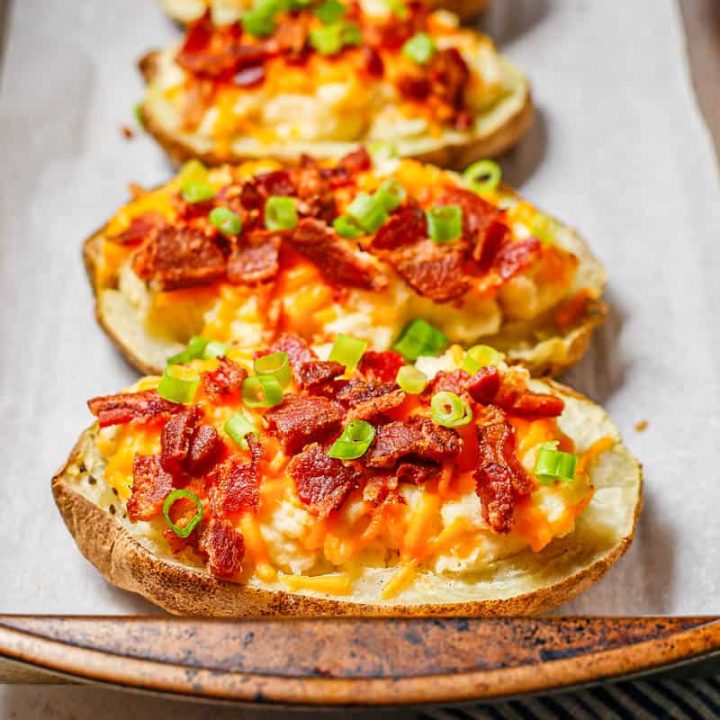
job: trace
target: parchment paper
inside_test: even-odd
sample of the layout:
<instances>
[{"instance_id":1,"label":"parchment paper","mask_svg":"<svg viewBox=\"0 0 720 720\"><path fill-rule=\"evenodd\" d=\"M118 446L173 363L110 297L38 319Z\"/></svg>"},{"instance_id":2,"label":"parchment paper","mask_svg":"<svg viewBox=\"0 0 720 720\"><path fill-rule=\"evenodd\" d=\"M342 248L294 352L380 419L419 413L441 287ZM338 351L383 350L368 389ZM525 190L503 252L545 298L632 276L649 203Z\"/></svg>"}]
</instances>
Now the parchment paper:
<instances>
[{"instance_id":1,"label":"parchment paper","mask_svg":"<svg viewBox=\"0 0 720 720\"><path fill-rule=\"evenodd\" d=\"M720 471L720 189L711 144L698 114L687 74L678 9L671 0L497 0L485 21L506 52L530 73L540 112L534 131L504 162L507 176L534 202L579 228L609 267L611 319L595 340L588 357L566 379L610 409L646 469L646 505L635 546L607 578L564 611L602 614L709 613L720 610ZM120 124L132 124L132 107L142 92L134 64L142 51L171 42L178 32L151 0L17 0L12 4L0 89L0 471L0 612L108 613L153 612L151 605L110 587L78 553L55 508L48 482L89 420L85 399L121 388L135 377L95 324L80 257L81 241L125 200L128 181L150 184L165 180L170 169L149 138L122 139ZM649 420L647 432L635 432L634 423Z\"/></svg>"}]
</instances>

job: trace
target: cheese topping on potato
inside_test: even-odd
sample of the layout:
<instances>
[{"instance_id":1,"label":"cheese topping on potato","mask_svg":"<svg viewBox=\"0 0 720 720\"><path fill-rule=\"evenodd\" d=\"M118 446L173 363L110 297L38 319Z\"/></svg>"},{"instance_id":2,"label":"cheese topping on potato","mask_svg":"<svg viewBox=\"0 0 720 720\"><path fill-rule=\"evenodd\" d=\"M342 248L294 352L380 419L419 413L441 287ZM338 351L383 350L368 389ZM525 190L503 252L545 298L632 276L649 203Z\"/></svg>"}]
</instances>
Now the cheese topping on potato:
<instances>
[{"instance_id":1,"label":"cheese topping on potato","mask_svg":"<svg viewBox=\"0 0 720 720\"><path fill-rule=\"evenodd\" d=\"M361 149L335 163L306 161L290 170L272 162L256 162L207 170L195 162L188 164L173 181L154 191L135 190L137 196L108 223L94 268L96 291L102 296L120 296L135 312L147 335L167 342L171 351L194 335L258 345L269 341L280 332L295 332L318 344L340 332L362 337L378 350L388 348L409 321L422 316L452 341L466 345L501 334L507 326L533 322L533 337L550 336L571 329L600 291L578 272L579 260L574 247L552 232L552 221L503 186L463 176L409 160L375 160Z\"/></svg>"},{"instance_id":2,"label":"cheese topping on potato","mask_svg":"<svg viewBox=\"0 0 720 720\"><path fill-rule=\"evenodd\" d=\"M470 578L497 561L529 547L536 552L573 531L575 520L594 496L588 470L616 442L611 437L581 448L562 429L563 400L521 369L508 367L500 354L483 345L466 352L454 345L438 358L423 357L412 367L398 353L366 351L364 342L343 335L315 351L297 336L284 335L265 351L252 352L196 337L161 377L147 377L125 394L93 399L88 405L99 421L94 461L86 460L87 468L122 500L124 522L148 524L148 535L192 565L204 563L213 576L240 582L282 583L288 588L343 595L352 593L354 575L364 567L397 568L383 589L385 599L401 595L420 571L449 577Z\"/></svg>"},{"instance_id":3,"label":"cheese topping on potato","mask_svg":"<svg viewBox=\"0 0 720 720\"><path fill-rule=\"evenodd\" d=\"M431 12L422 2L367 0L360 2L326 0L299 3L291 0L258 0L237 20L218 8L213 12L229 22L215 25L209 11L191 24L181 45L155 55L153 77L149 84L146 105L161 113L167 130L173 124L175 133L193 133L197 142L209 143L217 157L232 157L232 143L244 137L268 144L394 141L437 136L447 131L458 137L471 137L482 117L515 89L517 78L502 62L489 38L459 26L458 19L446 11Z\"/></svg>"}]
</instances>

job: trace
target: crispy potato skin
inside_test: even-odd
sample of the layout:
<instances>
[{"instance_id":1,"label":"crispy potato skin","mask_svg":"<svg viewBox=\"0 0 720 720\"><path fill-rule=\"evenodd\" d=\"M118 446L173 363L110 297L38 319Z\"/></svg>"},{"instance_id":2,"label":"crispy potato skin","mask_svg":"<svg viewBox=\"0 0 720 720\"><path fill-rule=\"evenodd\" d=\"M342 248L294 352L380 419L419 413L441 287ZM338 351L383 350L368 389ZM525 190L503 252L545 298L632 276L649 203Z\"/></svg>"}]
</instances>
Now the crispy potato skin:
<instances>
[{"instance_id":1,"label":"crispy potato skin","mask_svg":"<svg viewBox=\"0 0 720 720\"><path fill-rule=\"evenodd\" d=\"M630 531L598 558L558 581L530 592L506 598L430 604L372 604L318 597L275 590L267 590L215 579L203 571L161 558L140 544L117 519L82 495L74 486L73 473L83 463L83 447L92 440L97 428L92 427L83 433L63 468L52 478L52 488L56 503L81 552L113 585L139 594L173 614L210 617L248 617L272 615L297 616L465 616L488 617L535 614L574 598L600 579L627 550L633 539L642 505L642 468L633 457L633 482L637 488ZM586 398L558 383L548 381L555 391L590 404Z\"/></svg>"},{"instance_id":2,"label":"crispy potato skin","mask_svg":"<svg viewBox=\"0 0 720 720\"><path fill-rule=\"evenodd\" d=\"M535 109L529 88L524 98L524 103L517 112L506 118L505 122L492 133L477 137L467 143L441 146L430 151L412 156L417 160L456 170L461 170L477 160L491 156L499 155L516 144L532 125L535 117ZM158 143L173 163L178 166L191 159L197 159L207 165L213 166L229 162L236 163L257 159L253 156L243 156L234 154L230 157L218 155L214 152L199 152L163 129L144 103L140 111L145 129ZM158 53L154 51L142 57L138 64L141 73L146 83L151 83L157 72ZM293 161L283 154L276 158L286 163ZM267 156L273 157L272 147L267 149Z\"/></svg>"}]
</instances>

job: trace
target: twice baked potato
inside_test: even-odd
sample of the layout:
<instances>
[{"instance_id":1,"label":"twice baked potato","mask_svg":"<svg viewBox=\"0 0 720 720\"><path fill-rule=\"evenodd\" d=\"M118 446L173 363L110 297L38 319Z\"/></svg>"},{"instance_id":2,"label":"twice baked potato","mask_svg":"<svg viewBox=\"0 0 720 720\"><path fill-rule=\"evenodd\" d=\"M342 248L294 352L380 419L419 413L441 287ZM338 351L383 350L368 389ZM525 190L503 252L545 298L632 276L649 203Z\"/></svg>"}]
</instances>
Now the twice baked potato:
<instances>
[{"instance_id":1,"label":"twice baked potato","mask_svg":"<svg viewBox=\"0 0 720 720\"><path fill-rule=\"evenodd\" d=\"M338 158L358 143L391 143L398 154L454 168L499 153L513 145L532 123L533 110L528 81L509 61L497 53L491 40L470 29L459 27L457 17L446 11L429 12L423 4L371 0L344 4L342 0L325 0L288 12L279 0L260 0L241 22L215 27L208 14L191 24L181 45L146 55L140 64L148 88L140 109L145 126L176 163L195 157L210 165L267 157L296 162L304 152L319 158Z\"/></svg>"},{"instance_id":2,"label":"twice baked potato","mask_svg":"<svg viewBox=\"0 0 720 720\"><path fill-rule=\"evenodd\" d=\"M501 355L485 345L466 352L454 345L439 357L422 356L413 367L394 351L366 351L366 343L345 335L314 351L297 336L284 335L262 352L194 342L160 377L146 377L125 393L93 399L88 403L98 422L82 434L66 465L52 481L56 502L82 553L115 585L140 594L173 613L204 616L291 615L495 615L534 613L572 598L602 576L631 544L641 503L641 470L603 409L553 381L531 380L525 369L507 366Z\"/></svg>"},{"instance_id":3,"label":"twice baked potato","mask_svg":"<svg viewBox=\"0 0 720 720\"><path fill-rule=\"evenodd\" d=\"M272 160L208 169L193 161L166 185L151 191L134 190L134 199L85 243L84 257L95 294L98 320L133 364L145 372L161 372L166 360L197 334L218 341L258 346L289 330L319 344L340 332L367 339L375 350L389 349L411 321L422 318L445 343L490 343L539 374L558 372L576 361L585 351L594 326L602 321L605 310L600 298L606 277L603 268L573 231L543 214L499 182L499 167L482 161L463 176L409 160L372 158L361 148L337 162L315 162L306 157L301 165L287 169Z\"/></svg>"},{"instance_id":4,"label":"twice baked potato","mask_svg":"<svg viewBox=\"0 0 720 720\"><path fill-rule=\"evenodd\" d=\"M239 21L243 13L252 9L253 0L160 0L160 4L168 15L178 22L188 24L200 18L209 11L214 24L224 25ZM487 5L487 0L432 0L429 4L431 8L436 9L444 8L460 17L463 21L475 18Z\"/></svg>"}]
</instances>

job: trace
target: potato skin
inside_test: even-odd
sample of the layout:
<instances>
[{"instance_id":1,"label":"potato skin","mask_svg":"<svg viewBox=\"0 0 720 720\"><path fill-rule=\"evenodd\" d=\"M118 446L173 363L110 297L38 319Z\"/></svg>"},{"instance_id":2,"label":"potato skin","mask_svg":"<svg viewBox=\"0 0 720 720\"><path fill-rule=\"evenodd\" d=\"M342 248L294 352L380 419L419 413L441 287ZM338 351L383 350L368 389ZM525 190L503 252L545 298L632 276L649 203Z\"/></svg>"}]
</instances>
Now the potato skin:
<instances>
[{"instance_id":1,"label":"potato skin","mask_svg":"<svg viewBox=\"0 0 720 720\"><path fill-rule=\"evenodd\" d=\"M84 556L114 585L139 594L168 611L177 615L212 617L252 617L273 615L294 616L384 616L403 617L458 616L490 617L534 614L570 600L598 581L627 550L633 540L642 503L642 468L632 456L633 477L624 479L636 488L630 529L605 553L549 585L507 598L427 604L374 604L353 602L352 596L345 600L257 588L216 579L201 570L156 555L136 540L117 518L100 508L79 491L76 478L79 468L83 467L86 447L95 440L96 425L83 433L63 468L52 478L52 488L56 503L70 532ZM562 385L549 381L553 390L591 406L590 401ZM627 452L620 443L621 452Z\"/></svg>"}]
</instances>

